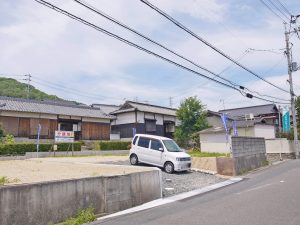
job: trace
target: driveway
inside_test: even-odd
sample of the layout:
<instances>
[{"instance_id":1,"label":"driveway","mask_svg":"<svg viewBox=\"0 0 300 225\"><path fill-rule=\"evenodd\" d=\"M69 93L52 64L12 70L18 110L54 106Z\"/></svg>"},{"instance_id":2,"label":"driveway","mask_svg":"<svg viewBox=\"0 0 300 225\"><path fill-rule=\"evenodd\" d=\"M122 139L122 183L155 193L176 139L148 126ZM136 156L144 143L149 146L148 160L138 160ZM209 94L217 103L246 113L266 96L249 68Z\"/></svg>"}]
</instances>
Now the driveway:
<instances>
[{"instance_id":1,"label":"driveway","mask_svg":"<svg viewBox=\"0 0 300 225\"><path fill-rule=\"evenodd\" d=\"M165 173L162 169L163 191L163 197L167 197L181 193L201 188L210 185L224 181L226 179L221 177L217 175L213 175L200 172L193 171L183 172L178 172L171 174ZM126 166L130 165L130 164L129 160L115 160L111 161L102 162L100 163L119 165L126 165ZM147 167L152 167L150 166L145 164L141 164L138 166Z\"/></svg>"},{"instance_id":2,"label":"driveway","mask_svg":"<svg viewBox=\"0 0 300 225\"><path fill-rule=\"evenodd\" d=\"M123 225L127 224L136 225L155 225L159 224L168 225L203 225L211 224L218 225L279 225L300 225L300 197L299 193L300 187L300 160L292 160L248 175L244 181L237 183L233 185L187 199L146 210L100 221L94 222L93 225Z\"/></svg>"}]
</instances>

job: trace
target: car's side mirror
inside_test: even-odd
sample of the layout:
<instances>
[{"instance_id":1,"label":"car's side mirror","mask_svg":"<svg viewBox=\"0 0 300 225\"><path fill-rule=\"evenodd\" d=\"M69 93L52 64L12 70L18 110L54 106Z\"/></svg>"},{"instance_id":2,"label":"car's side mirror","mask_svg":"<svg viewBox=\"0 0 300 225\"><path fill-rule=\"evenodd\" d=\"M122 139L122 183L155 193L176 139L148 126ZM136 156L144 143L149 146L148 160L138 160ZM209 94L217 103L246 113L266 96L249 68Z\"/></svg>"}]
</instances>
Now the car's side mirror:
<instances>
[{"instance_id":1,"label":"car's side mirror","mask_svg":"<svg viewBox=\"0 0 300 225\"><path fill-rule=\"evenodd\" d=\"M161 146L158 150L162 152L164 151L164 150Z\"/></svg>"}]
</instances>

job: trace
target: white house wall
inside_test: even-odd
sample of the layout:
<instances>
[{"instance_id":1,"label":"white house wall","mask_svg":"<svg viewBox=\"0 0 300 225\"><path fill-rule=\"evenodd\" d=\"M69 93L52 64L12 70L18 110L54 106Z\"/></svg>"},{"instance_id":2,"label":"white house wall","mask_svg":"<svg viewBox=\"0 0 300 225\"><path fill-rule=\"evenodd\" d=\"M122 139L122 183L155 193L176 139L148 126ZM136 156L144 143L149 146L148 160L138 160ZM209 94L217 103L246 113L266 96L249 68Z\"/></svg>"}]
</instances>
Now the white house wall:
<instances>
[{"instance_id":1,"label":"white house wall","mask_svg":"<svg viewBox=\"0 0 300 225\"><path fill-rule=\"evenodd\" d=\"M156 124L159 125L163 125L163 115L159 114L155 114Z\"/></svg>"},{"instance_id":2,"label":"white house wall","mask_svg":"<svg viewBox=\"0 0 300 225\"><path fill-rule=\"evenodd\" d=\"M200 134L200 143L225 143L226 141L226 137L225 133L208 133L206 134Z\"/></svg>"},{"instance_id":3,"label":"white house wall","mask_svg":"<svg viewBox=\"0 0 300 225\"><path fill-rule=\"evenodd\" d=\"M267 125L261 125L257 124L257 126L256 124L254 128L255 136L256 137L263 137L267 139L270 139L275 138L275 127L270 125L271 126Z\"/></svg>"},{"instance_id":4,"label":"white house wall","mask_svg":"<svg viewBox=\"0 0 300 225\"><path fill-rule=\"evenodd\" d=\"M255 137L254 127L244 127L240 128L237 128L238 134L238 136L244 136L251 137Z\"/></svg>"},{"instance_id":5,"label":"white house wall","mask_svg":"<svg viewBox=\"0 0 300 225\"><path fill-rule=\"evenodd\" d=\"M267 139L265 140L266 148L266 152L269 153L291 153L295 152L294 148L293 141L287 140L286 138L283 138L279 139Z\"/></svg>"},{"instance_id":6,"label":"white house wall","mask_svg":"<svg viewBox=\"0 0 300 225\"><path fill-rule=\"evenodd\" d=\"M164 121L171 121L175 122L176 119L175 116L164 115L163 117Z\"/></svg>"},{"instance_id":7,"label":"white house wall","mask_svg":"<svg viewBox=\"0 0 300 225\"><path fill-rule=\"evenodd\" d=\"M209 152L226 153L230 153L230 144L228 143L201 143L200 146L202 152Z\"/></svg>"},{"instance_id":8,"label":"white house wall","mask_svg":"<svg viewBox=\"0 0 300 225\"><path fill-rule=\"evenodd\" d=\"M137 123L144 123L144 112L137 112Z\"/></svg>"},{"instance_id":9,"label":"white house wall","mask_svg":"<svg viewBox=\"0 0 300 225\"><path fill-rule=\"evenodd\" d=\"M144 116L146 119L153 119L154 121L155 117L155 114L153 113L146 113L145 111Z\"/></svg>"},{"instance_id":10,"label":"white house wall","mask_svg":"<svg viewBox=\"0 0 300 225\"><path fill-rule=\"evenodd\" d=\"M117 115L117 120L115 121L115 125L127 124L131 123L135 123L135 112L129 112L125 113L121 113Z\"/></svg>"}]
</instances>

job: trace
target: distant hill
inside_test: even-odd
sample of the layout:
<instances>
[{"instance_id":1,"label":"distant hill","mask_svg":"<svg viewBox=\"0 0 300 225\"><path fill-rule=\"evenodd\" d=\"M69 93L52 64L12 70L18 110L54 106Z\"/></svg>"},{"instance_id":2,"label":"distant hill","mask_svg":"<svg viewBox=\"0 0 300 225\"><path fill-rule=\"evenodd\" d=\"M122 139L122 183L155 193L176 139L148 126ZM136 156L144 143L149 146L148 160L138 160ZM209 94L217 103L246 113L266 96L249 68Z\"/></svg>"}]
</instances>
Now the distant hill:
<instances>
[{"instance_id":1,"label":"distant hill","mask_svg":"<svg viewBox=\"0 0 300 225\"><path fill-rule=\"evenodd\" d=\"M6 78L0 77L0 96L4 96L22 98L27 98L27 84L23 83L11 78ZM41 100L63 100L54 95L49 95L35 88L34 86L30 85L30 96L29 94L30 99Z\"/></svg>"}]
</instances>

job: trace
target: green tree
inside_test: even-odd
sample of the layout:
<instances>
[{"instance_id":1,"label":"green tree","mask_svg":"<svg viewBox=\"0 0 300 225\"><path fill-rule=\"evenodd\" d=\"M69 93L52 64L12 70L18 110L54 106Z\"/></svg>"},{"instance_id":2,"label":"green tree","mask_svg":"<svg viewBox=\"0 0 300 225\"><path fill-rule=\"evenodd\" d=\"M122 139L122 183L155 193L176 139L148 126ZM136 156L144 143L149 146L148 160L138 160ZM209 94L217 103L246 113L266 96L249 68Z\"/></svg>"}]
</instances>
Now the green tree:
<instances>
[{"instance_id":1,"label":"green tree","mask_svg":"<svg viewBox=\"0 0 300 225\"><path fill-rule=\"evenodd\" d=\"M176 128L175 133L175 138L178 144L182 146L186 146L188 145L188 141L192 139L192 135L196 132L200 131L207 128L208 126L207 115L205 107L197 97L190 97L181 102L181 103L179 108L176 113L177 117L180 121L180 125Z\"/></svg>"}]
</instances>

